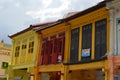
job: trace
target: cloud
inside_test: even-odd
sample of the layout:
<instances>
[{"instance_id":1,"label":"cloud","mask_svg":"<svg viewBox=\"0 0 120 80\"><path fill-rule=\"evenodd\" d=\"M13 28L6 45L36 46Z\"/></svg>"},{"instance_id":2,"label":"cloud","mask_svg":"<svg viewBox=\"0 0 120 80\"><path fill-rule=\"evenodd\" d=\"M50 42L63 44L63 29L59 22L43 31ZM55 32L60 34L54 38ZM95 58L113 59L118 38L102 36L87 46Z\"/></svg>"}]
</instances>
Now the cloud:
<instances>
[{"instance_id":1,"label":"cloud","mask_svg":"<svg viewBox=\"0 0 120 80\"><path fill-rule=\"evenodd\" d=\"M53 1L54 0L42 0L42 3L46 9Z\"/></svg>"},{"instance_id":2,"label":"cloud","mask_svg":"<svg viewBox=\"0 0 120 80\"><path fill-rule=\"evenodd\" d=\"M16 2L15 5L17 8L20 8L21 6L19 2Z\"/></svg>"},{"instance_id":3,"label":"cloud","mask_svg":"<svg viewBox=\"0 0 120 80\"><path fill-rule=\"evenodd\" d=\"M3 6L0 6L0 10L4 9L3 8Z\"/></svg>"},{"instance_id":4,"label":"cloud","mask_svg":"<svg viewBox=\"0 0 120 80\"><path fill-rule=\"evenodd\" d=\"M52 18L50 19L55 18L60 18L64 12L65 10L66 12L69 8L71 4L71 1L64 0L60 0L61 3L60 6L52 8L50 6L52 3L57 4L53 2L55 1L51 0L47 0L49 1L46 3L45 2L47 1L43 0L43 5L47 5L42 8L40 8L36 11L27 11L26 14L27 15L31 16L33 19L40 18L41 21L44 21L48 18Z\"/></svg>"},{"instance_id":5,"label":"cloud","mask_svg":"<svg viewBox=\"0 0 120 80\"><path fill-rule=\"evenodd\" d=\"M40 19L41 22L47 21L49 17L50 20L56 19L54 18L58 19L61 18L66 14L69 12L74 11L80 11L89 7L92 5L94 5L98 2L100 2L100 0L93 0L95 1L87 0L80 0L82 1L74 0L75 1L71 0L59 0L59 3L58 0L49 0L45 1L47 0L42 0L42 4L40 5L45 5L34 10L29 10L26 12L26 16L27 15L31 17L32 17L33 21L35 19ZM58 4L60 6L57 6ZM55 5L56 3L57 5Z\"/></svg>"}]
</instances>

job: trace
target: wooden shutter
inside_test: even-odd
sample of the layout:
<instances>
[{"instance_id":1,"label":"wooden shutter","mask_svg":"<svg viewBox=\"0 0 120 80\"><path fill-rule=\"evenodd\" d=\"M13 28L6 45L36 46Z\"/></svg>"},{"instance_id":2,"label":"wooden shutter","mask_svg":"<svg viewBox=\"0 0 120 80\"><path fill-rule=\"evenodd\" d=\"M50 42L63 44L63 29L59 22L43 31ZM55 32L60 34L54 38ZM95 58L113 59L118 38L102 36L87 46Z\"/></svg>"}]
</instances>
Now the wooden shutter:
<instances>
[{"instance_id":1,"label":"wooden shutter","mask_svg":"<svg viewBox=\"0 0 120 80\"><path fill-rule=\"evenodd\" d=\"M45 42L44 45L44 49L43 60L43 65L46 64L46 55L47 45L46 47L47 43L46 45L47 42Z\"/></svg>"},{"instance_id":2,"label":"wooden shutter","mask_svg":"<svg viewBox=\"0 0 120 80\"><path fill-rule=\"evenodd\" d=\"M89 61L91 58L91 50L92 36L92 24L89 24L82 27L82 56L81 57L82 61Z\"/></svg>"},{"instance_id":3,"label":"wooden shutter","mask_svg":"<svg viewBox=\"0 0 120 80\"><path fill-rule=\"evenodd\" d=\"M106 33L107 29L106 30L107 26L107 22L106 19L98 21L95 23L95 59L99 59L103 57L104 56L105 56L107 49L107 31Z\"/></svg>"},{"instance_id":4,"label":"wooden shutter","mask_svg":"<svg viewBox=\"0 0 120 80\"><path fill-rule=\"evenodd\" d=\"M64 46L65 42L65 38L63 37L59 38L58 39L58 63L61 63L63 61L64 57L64 48L65 44Z\"/></svg>"},{"instance_id":5,"label":"wooden shutter","mask_svg":"<svg viewBox=\"0 0 120 80\"><path fill-rule=\"evenodd\" d=\"M71 33L71 46L70 57L70 61L71 63L78 62L78 54L79 40L79 28L76 28L72 30Z\"/></svg>"},{"instance_id":6,"label":"wooden shutter","mask_svg":"<svg viewBox=\"0 0 120 80\"><path fill-rule=\"evenodd\" d=\"M53 39L55 40L52 40L53 44L52 57L52 64L56 64L57 62L57 55L58 57L57 48L58 50L57 45L57 39Z\"/></svg>"},{"instance_id":7,"label":"wooden shutter","mask_svg":"<svg viewBox=\"0 0 120 80\"><path fill-rule=\"evenodd\" d=\"M50 62L49 63L50 57L50 41L48 41L47 40L46 45L44 56L44 64L49 64Z\"/></svg>"},{"instance_id":8,"label":"wooden shutter","mask_svg":"<svg viewBox=\"0 0 120 80\"><path fill-rule=\"evenodd\" d=\"M42 43L42 46L40 58L40 65L43 65L44 56L45 48L45 43Z\"/></svg>"}]
</instances>

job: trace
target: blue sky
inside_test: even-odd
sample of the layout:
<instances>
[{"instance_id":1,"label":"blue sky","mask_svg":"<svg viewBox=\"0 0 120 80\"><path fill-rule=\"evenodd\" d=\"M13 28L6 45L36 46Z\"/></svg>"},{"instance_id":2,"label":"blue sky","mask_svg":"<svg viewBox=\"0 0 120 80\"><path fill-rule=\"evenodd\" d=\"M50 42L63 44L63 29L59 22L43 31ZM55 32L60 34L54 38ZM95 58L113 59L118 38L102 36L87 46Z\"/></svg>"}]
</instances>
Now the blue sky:
<instances>
[{"instance_id":1,"label":"blue sky","mask_svg":"<svg viewBox=\"0 0 120 80\"><path fill-rule=\"evenodd\" d=\"M55 20L62 18L63 18L63 16L69 12L80 11L85 9L89 7L97 4L99 2L104 0L0 0L0 40L3 40L8 43L11 43L11 41L8 37L8 35L14 34L28 27L29 27L30 24L42 23L43 22Z\"/></svg>"}]
</instances>

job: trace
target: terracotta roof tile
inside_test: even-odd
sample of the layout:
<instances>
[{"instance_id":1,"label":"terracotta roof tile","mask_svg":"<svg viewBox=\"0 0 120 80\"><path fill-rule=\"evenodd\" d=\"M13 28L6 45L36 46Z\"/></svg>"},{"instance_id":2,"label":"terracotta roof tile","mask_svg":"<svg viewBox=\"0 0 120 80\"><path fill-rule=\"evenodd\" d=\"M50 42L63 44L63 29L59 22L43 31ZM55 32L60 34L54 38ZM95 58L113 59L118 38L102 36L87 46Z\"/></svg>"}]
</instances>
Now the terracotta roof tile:
<instances>
[{"instance_id":1,"label":"terracotta roof tile","mask_svg":"<svg viewBox=\"0 0 120 80\"><path fill-rule=\"evenodd\" d=\"M48 22L35 24L29 25L31 26L21 31L9 36L8 37L12 38L23 33L24 33L33 29L35 30L40 29L46 28L47 27L54 23L56 23L56 21L50 21L52 22Z\"/></svg>"},{"instance_id":2,"label":"terracotta roof tile","mask_svg":"<svg viewBox=\"0 0 120 80\"><path fill-rule=\"evenodd\" d=\"M62 23L59 21L54 21L45 25L41 25L33 29L36 31L39 31L45 29L49 27L54 26L57 24Z\"/></svg>"}]
</instances>

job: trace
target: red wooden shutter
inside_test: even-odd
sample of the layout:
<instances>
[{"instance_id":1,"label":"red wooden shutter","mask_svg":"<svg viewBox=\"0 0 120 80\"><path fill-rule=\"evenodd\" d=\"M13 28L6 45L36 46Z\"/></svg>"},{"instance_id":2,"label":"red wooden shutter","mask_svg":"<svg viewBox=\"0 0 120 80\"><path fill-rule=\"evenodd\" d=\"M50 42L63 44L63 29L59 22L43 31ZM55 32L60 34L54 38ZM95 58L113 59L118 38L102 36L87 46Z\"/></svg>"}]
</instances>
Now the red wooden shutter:
<instances>
[{"instance_id":1,"label":"red wooden shutter","mask_svg":"<svg viewBox=\"0 0 120 80\"><path fill-rule=\"evenodd\" d=\"M46 47L47 43L46 41L44 44L44 51L43 60L43 64L46 64L46 59L47 49L47 45Z\"/></svg>"},{"instance_id":2,"label":"red wooden shutter","mask_svg":"<svg viewBox=\"0 0 120 80\"><path fill-rule=\"evenodd\" d=\"M44 53L45 49L44 51L45 47L45 43L42 43L42 46L40 58L40 65L43 65Z\"/></svg>"},{"instance_id":3,"label":"red wooden shutter","mask_svg":"<svg viewBox=\"0 0 120 80\"><path fill-rule=\"evenodd\" d=\"M50 41L47 41L46 45L46 49L45 58L45 64L49 64L50 62L49 63L50 57Z\"/></svg>"},{"instance_id":4,"label":"red wooden shutter","mask_svg":"<svg viewBox=\"0 0 120 80\"><path fill-rule=\"evenodd\" d=\"M53 47L53 40L50 40L50 42L49 46L50 44L49 49L50 49L49 52L49 63L52 64L52 59Z\"/></svg>"},{"instance_id":5,"label":"red wooden shutter","mask_svg":"<svg viewBox=\"0 0 120 80\"><path fill-rule=\"evenodd\" d=\"M51 64L54 64L54 40L51 40L51 46L52 44L51 48L52 46L51 51Z\"/></svg>"},{"instance_id":6,"label":"red wooden shutter","mask_svg":"<svg viewBox=\"0 0 120 80\"><path fill-rule=\"evenodd\" d=\"M59 38L58 39L58 63L61 63L63 61L64 57L64 46L65 42L63 41L65 41L65 37L61 37Z\"/></svg>"},{"instance_id":7,"label":"red wooden shutter","mask_svg":"<svg viewBox=\"0 0 120 80\"><path fill-rule=\"evenodd\" d=\"M57 62L58 53L57 52L58 49L57 44L58 44L57 39L54 39L53 42L53 46L52 59L52 64L56 64Z\"/></svg>"}]
</instances>

